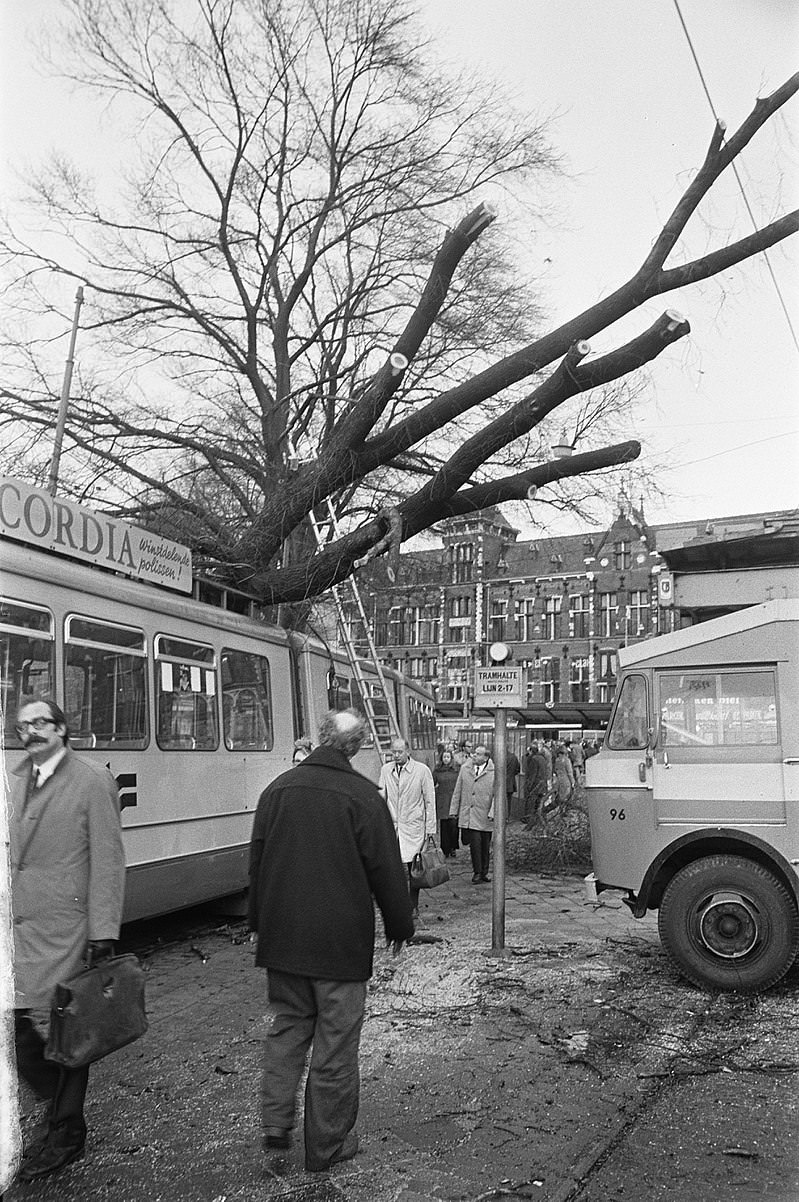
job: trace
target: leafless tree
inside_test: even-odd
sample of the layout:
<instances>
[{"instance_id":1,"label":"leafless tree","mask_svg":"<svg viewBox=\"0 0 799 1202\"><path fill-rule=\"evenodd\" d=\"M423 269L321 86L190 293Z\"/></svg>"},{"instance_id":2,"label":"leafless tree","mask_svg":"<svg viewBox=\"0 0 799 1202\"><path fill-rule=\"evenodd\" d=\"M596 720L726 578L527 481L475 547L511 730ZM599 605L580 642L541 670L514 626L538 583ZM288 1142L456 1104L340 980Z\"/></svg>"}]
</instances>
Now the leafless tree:
<instances>
[{"instance_id":1,"label":"leafless tree","mask_svg":"<svg viewBox=\"0 0 799 1202\"><path fill-rule=\"evenodd\" d=\"M515 274L485 195L507 208L534 192L537 175L555 164L540 127L509 112L477 86L440 80L415 36L406 0L136 0L70 0L69 76L125 102L124 113L141 114L136 136L143 162L112 201L104 201L63 161L35 180L34 199L46 215L50 239L46 251L7 229L3 245L30 310L53 308L46 287L53 276L85 285L91 308L82 333L97 349L94 373L84 371L69 415L69 487L76 493L128 492L120 509L191 544L200 557L271 603L308 598L346 577L360 560L385 552L444 517L530 496L551 484L629 463L641 453L637 440L594 447L565 458L530 462L531 444L550 415L570 412L571 429L586 446L617 403L613 387L688 333L688 323L671 309L617 350L594 358L587 340L655 297L721 273L796 231L799 213L779 218L753 234L676 266L665 265L687 223L722 171L799 87L799 75L761 101L731 138L716 128L706 157L636 273L606 298L542 336L540 316ZM8 372L1 423L20 462L53 420L55 397L39 357L13 339L7 354L28 355L23 377ZM328 499L350 519L342 534L316 553L298 550L297 533Z\"/></svg>"}]
</instances>

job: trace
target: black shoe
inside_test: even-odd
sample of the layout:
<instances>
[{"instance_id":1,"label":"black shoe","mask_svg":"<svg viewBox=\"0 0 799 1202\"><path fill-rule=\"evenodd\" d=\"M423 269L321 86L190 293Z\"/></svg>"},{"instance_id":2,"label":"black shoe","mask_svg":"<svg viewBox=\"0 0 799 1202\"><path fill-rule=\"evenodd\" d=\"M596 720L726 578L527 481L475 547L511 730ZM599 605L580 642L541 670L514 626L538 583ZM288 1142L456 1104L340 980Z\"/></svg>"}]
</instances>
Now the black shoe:
<instances>
[{"instance_id":1,"label":"black shoe","mask_svg":"<svg viewBox=\"0 0 799 1202\"><path fill-rule=\"evenodd\" d=\"M24 1161L18 1175L20 1181L31 1181L51 1175L84 1156L84 1144L60 1146L45 1141L41 1148Z\"/></svg>"},{"instance_id":2,"label":"black shoe","mask_svg":"<svg viewBox=\"0 0 799 1202\"><path fill-rule=\"evenodd\" d=\"M345 1138L340 1150L325 1164L306 1160L306 1172L324 1172L334 1165L354 1158L359 1153L359 1143L358 1136L354 1131L350 1131Z\"/></svg>"},{"instance_id":3,"label":"black shoe","mask_svg":"<svg viewBox=\"0 0 799 1202\"><path fill-rule=\"evenodd\" d=\"M482 875L480 878L481 882L485 883L489 883L491 881L491 877L490 876L486 874L487 875Z\"/></svg>"},{"instance_id":4,"label":"black shoe","mask_svg":"<svg viewBox=\"0 0 799 1202\"><path fill-rule=\"evenodd\" d=\"M478 874L474 874L472 878L472 884L477 884L481 883L482 877Z\"/></svg>"}]
</instances>

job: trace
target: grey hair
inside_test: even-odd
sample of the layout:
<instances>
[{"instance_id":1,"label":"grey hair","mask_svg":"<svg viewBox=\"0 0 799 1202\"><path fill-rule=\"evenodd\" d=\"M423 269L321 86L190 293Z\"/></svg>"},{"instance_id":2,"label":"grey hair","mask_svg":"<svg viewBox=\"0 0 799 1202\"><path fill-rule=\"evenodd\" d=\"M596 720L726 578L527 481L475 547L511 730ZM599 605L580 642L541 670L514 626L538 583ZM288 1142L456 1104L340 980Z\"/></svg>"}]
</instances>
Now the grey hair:
<instances>
[{"instance_id":1,"label":"grey hair","mask_svg":"<svg viewBox=\"0 0 799 1202\"><path fill-rule=\"evenodd\" d=\"M321 721L318 734L319 744L341 751L348 759L352 759L363 744L367 736L366 723L360 714L352 708L339 711L329 711Z\"/></svg>"}]
</instances>

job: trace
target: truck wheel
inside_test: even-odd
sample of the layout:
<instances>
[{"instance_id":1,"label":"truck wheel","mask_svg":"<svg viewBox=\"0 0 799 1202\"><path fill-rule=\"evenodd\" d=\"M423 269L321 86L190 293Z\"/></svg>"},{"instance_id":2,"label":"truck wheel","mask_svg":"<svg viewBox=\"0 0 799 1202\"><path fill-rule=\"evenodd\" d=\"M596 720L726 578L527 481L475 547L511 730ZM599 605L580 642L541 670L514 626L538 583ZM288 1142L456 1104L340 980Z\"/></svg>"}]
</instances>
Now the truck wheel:
<instances>
[{"instance_id":1,"label":"truck wheel","mask_svg":"<svg viewBox=\"0 0 799 1202\"><path fill-rule=\"evenodd\" d=\"M775 875L760 864L740 856L717 854L692 862L677 872L665 889L659 911L658 926L661 942L678 971L698 987L756 994L777 982L789 970L799 951L799 913L791 893Z\"/></svg>"}]
</instances>

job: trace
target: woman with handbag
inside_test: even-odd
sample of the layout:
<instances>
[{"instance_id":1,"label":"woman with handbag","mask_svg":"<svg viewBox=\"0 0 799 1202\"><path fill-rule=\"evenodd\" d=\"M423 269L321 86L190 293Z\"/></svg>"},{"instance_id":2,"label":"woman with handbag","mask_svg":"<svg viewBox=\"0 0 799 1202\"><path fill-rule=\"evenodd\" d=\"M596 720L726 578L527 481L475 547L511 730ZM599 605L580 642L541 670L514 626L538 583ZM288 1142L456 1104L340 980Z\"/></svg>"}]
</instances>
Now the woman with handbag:
<instances>
[{"instance_id":1,"label":"woman with handbag","mask_svg":"<svg viewBox=\"0 0 799 1202\"><path fill-rule=\"evenodd\" d=\"M491 837L493 829L494 766L484 745L477 745L473 751L471 760L463 764L459 771L450 805L450 815L456 817L458 826L463 830L467 830L473 870L472 884L487 883L490 879L488 874Z\"/></svg>"},{"instance_id":2,"label":"woman with handbag","mask_svg":"<svg viewBox=\"0 0 799 1202\"><path fill-rule=\"evenodd\" d=\"M433 771L433 777L435 788L436 812L439 823L440 841L441 850L445 857L455 858L458 844L458 831L456 819L450 817L450 804L459 772L452 750L443 749Z\"/></svg>"}]
</instances>

